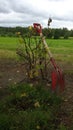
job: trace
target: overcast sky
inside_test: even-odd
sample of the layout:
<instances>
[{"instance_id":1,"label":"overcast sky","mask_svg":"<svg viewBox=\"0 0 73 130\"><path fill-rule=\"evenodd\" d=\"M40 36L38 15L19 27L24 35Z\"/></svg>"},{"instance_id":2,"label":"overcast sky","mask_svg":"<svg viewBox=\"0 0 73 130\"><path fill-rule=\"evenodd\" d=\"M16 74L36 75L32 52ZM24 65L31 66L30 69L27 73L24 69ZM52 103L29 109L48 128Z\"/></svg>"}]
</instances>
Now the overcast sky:
<instances>
[{"instance_id":1,"label":"overcast sky","mask_svg":"<svg viewBox=\"0 0 73 130\"><path fill-rule=\"evenodd\" d=\"M73 29L73 0L0 0L0 26L29 26L31 25L35 22L41 23L43 27L47 27L47 22L49 17L51 17L53 21L52 20L51 27L52 28L58 28L56 27L60 28L67 27L69 29Z\"/></svg>"}]
</instances>

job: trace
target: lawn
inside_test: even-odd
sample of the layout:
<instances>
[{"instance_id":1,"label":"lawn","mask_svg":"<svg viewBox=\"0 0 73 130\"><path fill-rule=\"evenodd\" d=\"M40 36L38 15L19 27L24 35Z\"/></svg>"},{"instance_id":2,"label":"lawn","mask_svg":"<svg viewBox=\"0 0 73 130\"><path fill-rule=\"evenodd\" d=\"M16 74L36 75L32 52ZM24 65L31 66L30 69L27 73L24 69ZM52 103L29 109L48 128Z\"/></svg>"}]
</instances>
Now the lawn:
<instances>
[{"instance_id":1,"label":"lawn","mask_svg":"<svg viewBox=\"0 0 73 130\"><path fill-rule=\"evenodd\" d=\"M0 37L0 49L5 50L15 51L16 47L17 49L18 39L17 38L11 37Z\"/></svg>"},{"instance_id":2,"label":"lawn","mask_svg":"<svg viewBox=\"0 0 73 130\"><path fill-rule=\"evenodd\" d=\"M73 40L71 39L64 40L62 39L57 40L51 39L53 40L47 40L47 42L49 46L51 51L56 59L60 61L63 61L72 63L73 59Z\"/></svg>"},{"instance_id":3,"label":"lawn","mask_svg":"<svg viewBox=\"0 0 73 130\"><path fill-rule=\"evenodd\" d=\"M4 58L5 59L17 59L16 50L16 49L18 45L18 39L13 37L0 37L0 59Z\"/></svg>"},{"instance_id":4,"label":"lawn","mask_svg":"<svg viewBox=\"0 0 73 130\"><path fill-rule=\"evenodd\" d=\"M48 39L46 40L49 46L51 51L53 54L55 58L56 59L60 61L64 61L72 63L73 59L73 40L71 39L64 40L64 39L55 40L53 39ZM16 52L17 47L18 49L19 43L18 38L14 37L16 38L12 37L0 37L0 58L12 58L16 59L17 57Z\"/></svg>"}]
</instances>

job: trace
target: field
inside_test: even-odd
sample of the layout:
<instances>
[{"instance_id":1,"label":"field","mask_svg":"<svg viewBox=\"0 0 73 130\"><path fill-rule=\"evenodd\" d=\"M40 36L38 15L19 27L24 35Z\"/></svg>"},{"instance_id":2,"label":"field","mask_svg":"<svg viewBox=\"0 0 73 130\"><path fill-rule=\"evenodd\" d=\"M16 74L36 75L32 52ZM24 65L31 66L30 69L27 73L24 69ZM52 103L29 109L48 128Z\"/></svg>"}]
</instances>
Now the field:
<instances>
[{"instance_id":1,"label":"field","mask_svg":"<svg viewBox=\"0 0 73 130\"><path fill-rule=\"evenodd\" d=\"M60 130L68 130L66 128L62 127L62 124L66 124L64 125L71 128L69 130L73 128L72 123L73 125L73 87L72 89L73 85L73 40L71 39L65 40L61 39L57 40L51 39L46 39L47 42L53 55L56 60L57 64L61 67L65 75L65 79L66 85L65 90L61 95L64 100L64 102L62 104L62 108L64 112L63 113L61 119L62 117L62 122ZM6 96L11 92L7 91L7 87L13 84L15 85L19 83L21 81L26 77L25 72L25 68L23 62L19 61L18 55L16 53L16 49L18 48L19 44L18 38L8 37L0 37L0 96L2 100ZM19 100L19 93L18 91L17 93L17 87L16 90L12 90L15 97L17 96ZM12 112L16 110L11 110L11 106L7 109ZM36 129L40 129L40 128L37 123ZM22 97L27 97L25 93L24 92L24 96L23 94ZM46 114L45 112L45 116L40 118L44 119L46 115ZM51 130L55 130L57 129L51 128L49 129ZM21 117L22 114L20 114L21 108L20 111L18 110ZM11 98L10 101L6 100L9 102L13 100ZM27 112L24 114L28 116ZM15 130L15 128L13 128L10 130ZM38 112L39 114L39 111L37 111L36 114L36 116ZM15 120L17 115L14 116ZM44 127L43 129L49 130ZM38 105L36 106L39 106L39 102L37 103ZM21 130L17 128L16 128L16 130ZM67 114L64 113L66 110ZM32 87L32 83L30 86ZM24 90L20 90L21 92ZM34 100L39 100L37 99L36 99ZM28 102L30 102L29 99ZM23 117L20 118L23 119ZM45 103L44 100L43 102ZM6 119L5 115L4 116ZM29 117L30 118L32 115ZM9 116L8 119L10 118ZM18 124L17 121L16 123ZM18 90L19 92L19 88ZM15 93L16 91L16 95ZM19 101L18 103L20 103ZM13 107L12 109L14 109ZM20 108L16 108L18 109ZM42 116L41 114L40 116ZM23 125L25 125L24 123ZM1 130L3 130L2 128ZM25 90L25 87L24 88ZM33 93L34 95L34 92Z\"/></svg>"},{"instance_id":2,"label":"field","mask_svg":"<svg viewBox=\"0 0 73 130\"><path fill-rule=\"evenodd\" d=\"M49 40L48 42L51 50L53 54L54 54L57 59L61 61L72 62L73 58L73 41L71 40Z\"/></svg>"},{"instance_id":3,"label":"field","mask_svg":"<svg viewBox=\"0 0 73 130\"><path fill-rule=\"evenodd\" d=\"M47 42L49 46L51 51L52 51L53 54L56 59L62 61L71 62L72 64L73 58L73 43L72 39L66 40L61 40L63 39L57 40L52 40L54 39L50 40L47 39ZM18 38L3 37L0 37L0 59L3 58L7 58L5 59L9 58L13 58L13 59L17 57L16 54L16 50L19 45L19 43Z\"/></svg>"},{"instance_id":4,"label":"field","mask_svg":"<svg viewBox=\"0 0 73 130\"><path fill-rule=\"evenodd\" d=\"M4 37L0 37L0 59L4 58L8 59L9 58L14 58L12 59L16 58L16 49L18 45L18 39L16 38Z\"/></svg>"}]
</instances>

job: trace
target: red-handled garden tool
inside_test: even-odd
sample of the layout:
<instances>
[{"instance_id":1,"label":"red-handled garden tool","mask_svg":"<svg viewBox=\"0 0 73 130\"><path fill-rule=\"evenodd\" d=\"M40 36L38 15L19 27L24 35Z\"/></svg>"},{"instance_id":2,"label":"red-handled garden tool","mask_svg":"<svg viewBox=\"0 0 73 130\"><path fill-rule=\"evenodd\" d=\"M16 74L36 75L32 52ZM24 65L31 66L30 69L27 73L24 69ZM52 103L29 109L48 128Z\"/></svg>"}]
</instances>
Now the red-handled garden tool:
<instances>
[{"instance_id":1,"label":"red-handled garden tool","mask_svg":"<svg viewBox=\"0 0 73 130\"><path fill-rule=\"evenodd\" d=\"M57 65L54 58L53 57L53 56L46 42L45 38L42 33L42 28L40 24L36 23L33 24L35 30L39 33L41 38L42 38L42 42L44 45L44 47L50 58L50 61L54 69L52 73L52 77L51 75L52 81L52 90L55 91L58 85L60 86L60 90L63 91L65 86L65 81L64 76L62 71Z\"/></svg>"}]
</instances>

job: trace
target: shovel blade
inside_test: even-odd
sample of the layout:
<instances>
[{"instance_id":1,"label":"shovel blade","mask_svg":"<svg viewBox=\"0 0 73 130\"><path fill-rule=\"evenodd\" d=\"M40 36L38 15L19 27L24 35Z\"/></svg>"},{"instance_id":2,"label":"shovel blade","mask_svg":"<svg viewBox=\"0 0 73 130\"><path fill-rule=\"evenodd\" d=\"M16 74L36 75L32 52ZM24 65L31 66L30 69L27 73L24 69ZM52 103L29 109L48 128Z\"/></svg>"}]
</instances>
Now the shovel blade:
<instances>
[{"instance_id":1,"label":"shovel blade","mask_svg":"<svg viewBox=\"0 0 73 130\"><path fill-rule=\"evenodd\" d=\"M54 92L56 88L58 83L58 76L55 70L54 72L53 70L52 75L52 89Z\"/></svg>"},{"instance_id":2,"label":"shovel blade","mask_svg":"<svg viewBox=\"0 0 73 130\"><path fill-rule=\"evenodd\" d=\"M52 73L52 90L55 91L56 90L58 86L60 86L60 90L63 91L65 87L65 79L63 74L61 70L58 70L58 72L54 70Z\"/></svg>"},{"instance_id":3,"label":"shovel blade","mask_svg":"<svg viewBox=\"0 0 73 130\"><path fill-rule=\"evenodd\" d=\"M65 78L63 73L61 72L63 71L59 71L59 80L60 90L63 91L64 91L65 85Z\"/></svg>"}]
</instances>

